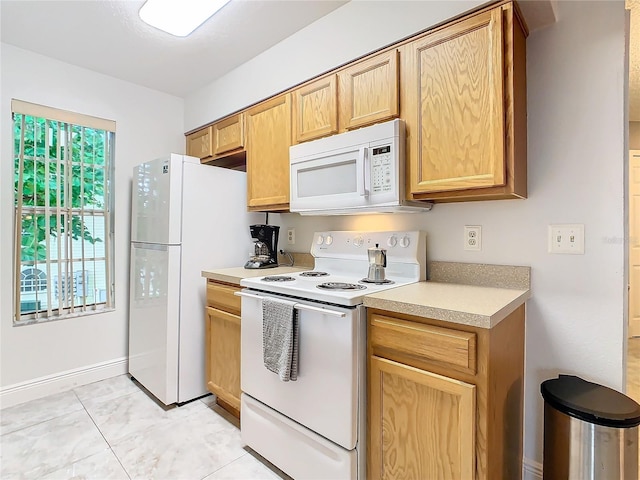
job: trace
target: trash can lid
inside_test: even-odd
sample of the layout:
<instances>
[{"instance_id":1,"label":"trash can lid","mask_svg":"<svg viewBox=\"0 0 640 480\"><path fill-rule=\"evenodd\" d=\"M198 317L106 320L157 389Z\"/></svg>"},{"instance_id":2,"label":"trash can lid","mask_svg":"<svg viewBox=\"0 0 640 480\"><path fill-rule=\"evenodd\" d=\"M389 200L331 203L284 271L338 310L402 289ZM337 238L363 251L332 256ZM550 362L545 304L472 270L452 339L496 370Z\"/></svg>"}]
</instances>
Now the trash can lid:
<instances>
[{"instance_id":1,"label":"trash can lid","mask_svg":"<svg viewBox=\"0 0 640 480\"><path fill-rule=\"evenodd\" d=\"M592 423L605 426L621 428L635 427L640 424L640 406L636 401L617 391L607 387L586 381L580 377L569 375L559 375L558 378L544 381L541 385L541 393L545 401L554 408L573 417Z\"/></svg>"}]
</instances>

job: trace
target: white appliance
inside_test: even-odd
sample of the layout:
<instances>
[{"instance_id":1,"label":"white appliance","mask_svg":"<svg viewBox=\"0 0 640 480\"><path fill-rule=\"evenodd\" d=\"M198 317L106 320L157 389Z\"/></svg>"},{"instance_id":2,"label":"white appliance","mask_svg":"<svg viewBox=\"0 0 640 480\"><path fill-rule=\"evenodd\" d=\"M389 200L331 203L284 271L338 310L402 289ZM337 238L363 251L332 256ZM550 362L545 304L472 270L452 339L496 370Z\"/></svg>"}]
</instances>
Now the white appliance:
<instances>
[{"instance_id":1,"label":"white appliance","mask_svg":"<svg viewBox=\"0 0 640 480\"><path fill-rule=\"evenodd\" d=\"M432 209L430 202L408 201L405 197L405 126L403 120L395 119L390 121L295 145L290 147L290 211L306 215L326 215L403 212L419 212Z\"/></svg>"},{"instance_id":2,"label":"white appliance","mask_svg":"<svg viewBox=\"0 0 640 480\"><path fill-rule=\"evenodd\" d=\"M243 264L252 245L248 226L257 221L256 214L248 214L246 210L246 176L244 172L203 165L198 158L172 154L135 167L133 172L132 201L129 330L129 373L164 404L182 403L206 394L205 373L205 282L201 275L202 269L231 267Z\"/></svg>"},{"instance_id":3,"label":"white appliance","mask_svg":"<svg viewBox=\"0 0 640 480\"><path fill-rule=\"evenodd\" d=\"M362 304L364 295L423 280L426 273L426 238L423 232L340 232L315 232L311 250L316 262L313 271L292 274L243 279L240 284L246 288L237 293L242 296L241 367L241 434L243 442L293 478L308 479L366 479L366 313ZM265 298L293 300L298 311L299 331L299 367L297 381L283 382L263 364L263 320L262 303ZM365 283L369 265L367 248L377 244L387 247L386 280L382 283Z\"/></svg>"}]
</instances>

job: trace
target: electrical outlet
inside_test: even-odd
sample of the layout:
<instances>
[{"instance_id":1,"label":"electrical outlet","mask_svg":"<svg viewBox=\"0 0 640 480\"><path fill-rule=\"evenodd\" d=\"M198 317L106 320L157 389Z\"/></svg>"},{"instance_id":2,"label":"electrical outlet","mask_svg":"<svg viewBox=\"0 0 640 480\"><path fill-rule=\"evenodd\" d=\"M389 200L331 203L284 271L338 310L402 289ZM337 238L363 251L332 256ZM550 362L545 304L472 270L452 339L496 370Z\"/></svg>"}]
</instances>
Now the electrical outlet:
<instances>
[{"instance_id":1,"label":"electrical outlet","mask_svg":"<svg viewBox=\"0 0 640 480\"><path fill-rule=\"evenodd\" d=\"M584 224L565 224L561 225L548 225L548 249L549 253L560 254L584 254Z\"/></svg>"},{"instance_id":2,"label":"electrical outlet","mask_svg":"<svg viewBox=\"0 0 640 480\"><path fill-rule=\"evenodd\" d=\"M287 244L291 245L295 244L295 229L293 228L289 228L287 231Z\"/></svg>"},{"instance_id":3,"label":"electrical outlet","mask_svg":"<svg viewBox=\"0 0 640 480\"><path fill-rule=\"evenodd\" d=\"M480 251L482 246L481 239L481 226L464 226L464 250L475 251Z\"/></svg>"}]
</instances>

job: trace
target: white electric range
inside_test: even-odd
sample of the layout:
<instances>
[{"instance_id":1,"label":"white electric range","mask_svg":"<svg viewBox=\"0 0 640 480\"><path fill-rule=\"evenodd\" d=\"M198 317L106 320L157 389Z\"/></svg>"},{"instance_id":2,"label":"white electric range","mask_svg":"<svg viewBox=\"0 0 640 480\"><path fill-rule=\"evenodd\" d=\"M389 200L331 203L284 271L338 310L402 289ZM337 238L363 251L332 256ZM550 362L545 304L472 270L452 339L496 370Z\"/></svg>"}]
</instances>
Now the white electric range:
<instances>
[{"instance_id":1,"label":"white electric range","mask_svg":"<svg viewBox=\"0 0 640 480\"><path fill-rule=\"evenodd\" d=\"M366 313L362 304L364 295L424 280L426 272L426 238L424 232L412 231L376 232L333 231L314 233L311 252L315 259L315 267L312 271L283 275L271 275L241 280L242 307L241 354L241 432L244 443L294 478L317 479L365 479L366 383ZM266 298L283 299L295 302L299 325L299 368L297 381L284 382L264 366L262 335L262 301ZM377 246L388 249L385 283L367 283L368 263L367 248Z\"/></svg>"}]
</instances>

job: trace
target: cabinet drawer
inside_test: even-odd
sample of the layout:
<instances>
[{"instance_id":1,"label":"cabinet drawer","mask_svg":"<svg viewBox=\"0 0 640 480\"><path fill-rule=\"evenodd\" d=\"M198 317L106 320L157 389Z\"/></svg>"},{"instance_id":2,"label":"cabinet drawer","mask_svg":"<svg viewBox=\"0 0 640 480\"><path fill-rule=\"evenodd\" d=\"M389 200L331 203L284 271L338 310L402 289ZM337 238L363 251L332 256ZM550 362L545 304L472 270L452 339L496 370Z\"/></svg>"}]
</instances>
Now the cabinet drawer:
<instances>
[{"instance_id":1,"label":"cabinet drawer","mask_svg":"<svg viewBox=\"0 0 640 480\"><path fill-rule=\"evenodd\" d=\"M370 320L369 340L373 349L379 348L390 350L413 357L457 367L473 374L476 372L476 333L467 332L429 325L373 314Z\"/></svg>"},{"instance_id":2,"label":"cabinet drawer","mask_svg":"<svg viewBox=\"0 0 640 480\"><path fill-rule=\"evenodd\" d=\"M207 286L207 304L208 306L232 313L239 314L241 309L241 300L239 296L235 296L233 292L240 291L240 288L235 286L208 281Z\"/></svg>"}]
</instances>

